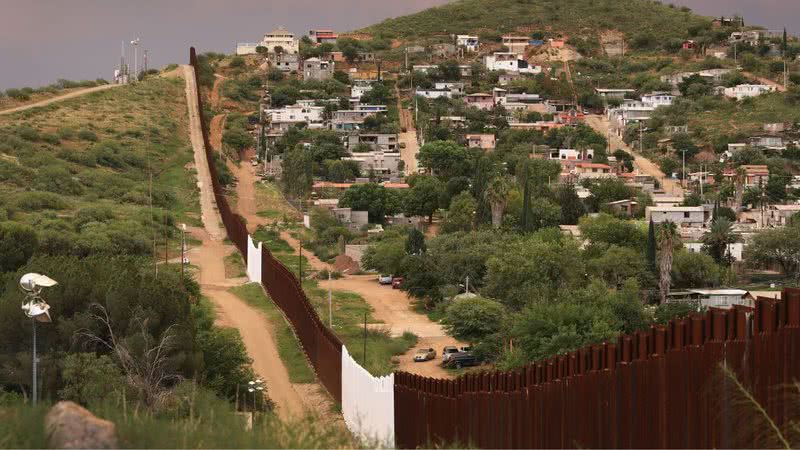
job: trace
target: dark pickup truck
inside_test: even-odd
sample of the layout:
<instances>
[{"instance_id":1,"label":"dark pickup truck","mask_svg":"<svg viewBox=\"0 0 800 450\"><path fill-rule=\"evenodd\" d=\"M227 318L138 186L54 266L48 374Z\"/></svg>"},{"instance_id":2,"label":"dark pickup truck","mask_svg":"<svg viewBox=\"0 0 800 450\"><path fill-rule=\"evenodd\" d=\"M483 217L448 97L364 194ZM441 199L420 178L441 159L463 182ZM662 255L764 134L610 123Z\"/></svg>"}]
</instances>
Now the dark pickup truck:
<instances>
[{"instance_id":1,"label":"dark pickup truck","mask_svg":"<svg viewBox=\"0 0 800 450\"><path fill-rule=\"evenodd\" d=\"M457 353L451 354L447 362L445 363L445 367L459 369L463 367L477 366L481 364L481 361L473 353L469 352L461 352Z\"/></svg>"}]
</instances>

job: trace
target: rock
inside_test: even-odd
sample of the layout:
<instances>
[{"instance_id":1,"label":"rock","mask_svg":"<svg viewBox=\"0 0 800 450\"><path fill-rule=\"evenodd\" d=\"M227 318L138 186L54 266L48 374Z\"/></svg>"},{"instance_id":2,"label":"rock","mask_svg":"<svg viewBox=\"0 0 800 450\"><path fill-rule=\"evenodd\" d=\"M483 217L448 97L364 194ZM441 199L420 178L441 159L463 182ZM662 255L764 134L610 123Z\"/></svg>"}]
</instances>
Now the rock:
<instances>
[{"instance_id":1,"label":"rock","mask_svg":"<svg viewBox=\"0 0 800 450\"><path fill-rule=\"evenodd\" d=\"M48 437L48 441L51 448L89 449L96 448L100 449L117 448L118 444L115 426L112 422L95 417L91 412L75 403L68 401L61 401L52 407L45 417L45 427Z\"/></svg>"}]
</instances>

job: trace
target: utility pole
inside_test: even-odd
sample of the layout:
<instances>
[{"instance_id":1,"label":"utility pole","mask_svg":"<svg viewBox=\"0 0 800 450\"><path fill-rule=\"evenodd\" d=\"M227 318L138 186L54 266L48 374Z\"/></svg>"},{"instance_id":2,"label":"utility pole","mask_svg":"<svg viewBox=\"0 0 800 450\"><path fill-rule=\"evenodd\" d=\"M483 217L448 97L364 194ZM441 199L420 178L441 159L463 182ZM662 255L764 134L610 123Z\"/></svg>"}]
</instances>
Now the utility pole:
<instances>
[{"instance_id":1,"label":"utility pole","mask_svg":"<svg viewBox=\"0 0 800 450\"><path fill-rule=\"evenodd\" d=\"M467 275L465 281L465 292L468 293L469 293L469 275Z\"/></svg>"},{"instance_id":2,"label":"utility pole","mask_svg":"<svg viewBox=\"0 0 800 450\"><path fill-rule=\"evenodd\" d=\"M138 47L140 42L140 38L137 38L130 42L134 47L134 80L138 80Z\"/></svg>"},{"instance_id":3,"label":"utility pole","mask_svg":"<svg viewBox=\"0 0 800 450\"><path fill-rule=\"evenodd\" d=\"M329 314L329 328L332 328L332 294L331 285L330 285L332 277L331 276L331 272L329 269L328 274L328 279L329 283L328 292Z\"/></svg>"},{"instance_id":4,"label":"utility pole","mask_svg":"<svg viewBox=\"0 0 800 450\"><path fill-rule=\"evenodd\" d=\"M681 186L685 188L686 168L685 155L687 150L686 149L682 150L681 149L682 155L682 170L681 179L682 181Z\"/></svg>"},{"instance_id":5,"label":"utility pole","mask_svg":"<svg viewBox=\"0 0 800 450\"><path fill-rule=\"evenodd\" d=\"M299 243L299 281L302 287L303 274L302 269L302 248L303 250L302 244L302 240L300 240Z\"/></svg>"},{"instance_id":6,"label":"utility pole","mask_svg":"<svg viewBox=\"0 0 800 450\"><path fill-rule=\"evenodd\" d=\"M639 141L640 145L640 153L643 153L643 121L641 121L639 122L640 126L640 130L639 131L640 137Z\"/></svg>"},{"instance_id":7,"label":"utility pole","mask_svg":"<svg viewBox=\"0 0 800 450\"><path fill-rule=\"evenodd\" d=\"M145 49L143 52L143 72L145 72L146 73L148 69L148 50Z\"/></svg>"},{"instance_id":8,"label":"utility pole","mask_svg":"<svg viewBox=\"0 0 800 450\"><path fill-rule=\"evenodd\" d=\"M364 315L364 330L363 351L363 362L365 367L366 367L367 335L367 312L365 312Z\"/></svg>"}]
</instances>

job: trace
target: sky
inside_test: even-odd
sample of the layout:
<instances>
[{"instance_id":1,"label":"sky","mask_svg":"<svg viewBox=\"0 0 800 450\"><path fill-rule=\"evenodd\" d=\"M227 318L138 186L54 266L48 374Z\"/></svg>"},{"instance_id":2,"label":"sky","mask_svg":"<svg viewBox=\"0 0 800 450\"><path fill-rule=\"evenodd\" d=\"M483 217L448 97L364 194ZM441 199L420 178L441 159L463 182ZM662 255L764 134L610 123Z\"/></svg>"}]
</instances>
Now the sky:
<instances>
[{"instance_id":1,"label":"sky","mask_svg":"<svg viewBox=\"0 0 800 450\"><path fill-rule=\"evenodd\" d=\"M140 37L141 47L149 50L149 67L160 67L170 63L185 63L188 58L188 48L193 45L200 51L233 52L236 42L256 42L266 32L282 25L300 35L312 28L331 28L338 31L353 30L388 18L410 13L443 3L448 0L115 0L0 0L0 89L49 84L60 78L73 79L110 78L119 60L121 43ZM800 0L671 0L676 4L687 5L704 15L743 14L746 22L777 29L787 26L792 33L800 35ZM128 44L129 59L133 59L132 50Z\"/></svg>"}]
</instances>

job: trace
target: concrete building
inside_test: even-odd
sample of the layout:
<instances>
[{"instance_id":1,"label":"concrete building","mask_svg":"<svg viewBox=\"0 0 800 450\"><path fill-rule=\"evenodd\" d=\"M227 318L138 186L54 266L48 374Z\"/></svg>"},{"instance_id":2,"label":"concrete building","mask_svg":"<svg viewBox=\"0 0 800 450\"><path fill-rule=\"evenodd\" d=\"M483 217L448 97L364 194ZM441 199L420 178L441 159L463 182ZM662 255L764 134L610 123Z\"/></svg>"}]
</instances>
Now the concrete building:
<instances>
[{"instance_id":1,"label":"concrete building","mask_svg":"<svg viewBox=\"0 0 800 450\"><path fill-rule=\"evenodd\" d=\"M463 95L465 91L464 88L464 83L458 82L436 82L433 87L438 90L449 90L454 95Z\"/></svg>"},{"instance_id":2,"label":"concrete building","mask_svg":"<svg viewBox=\"0 0 800 450\"><path fill-rule=\"evenodd\" d=\"M724 97L733 98L737 100L742 100L746 98L756 97L766 93L774 92L776 90L774 86L762 85L743 84L724 89Z\"/></svg>"},{"instance_id":3,"label":"concrete building","mask_svg":"<svg viewBox=\"0 0 800 450\"><path fill-rule=\"evenodd\" d=\"M671 221L682 228L705 228L712 218L712 211L702 206L695 207L679 206L652 206L646 208L645 220L648 221L652 219L655 224Z\"/></svg>"},{"instance_id":4,"label":"concrete building","mask_svg":"<svg viewBox=\"0 0 800 450\"><path fill-rule=\"evenodd\" d=\"M774 226L781 227L786 226L794 215L800 213L800 205L770 205L768 210L767 223L768 226Z\"/></svg>"},{"instance_id":5,"label":"concrete building","mask_svg":"<svg viewBox=\"0 0 800 450\"><path fill-rule=\"evenodd\" d=\"M256 54L257 52L257 47L262 44L258 43L238 43L236 49L236 55L242 56Z\"/></svg>"},{"instance_id":6,"label":"concrete building","mask_svg":"<svg viewBox=\"0 0 800 450\"><path fill-rule=\"evenodd\" d=\"M613 98L622 100L628 96L632 95L636 92L635 89L615 89L599 88L595 88L595 93L606 99Z\"/></svg>"},{"instance_id":7,"label":"concrete building","mask_svg":"<svg viewBox=\"0 0 800 450\"><path fill-rule=\"evenodd\" d=\"M332 78L335 71L335 63L331 61L326 61L315 58L309 58L303 62L303 75L305 80L309 80L324 81Z\"/></svg>"},{"instance_id":8,"label":"concrete building","mask_svg":"<svg viewBox=\"0 0 800 450\"><path fill-rule=\"evenodd\" d=\"M366 93L371 91L373 87L374 81L370 80L353 80L351 86L351 99L359 99Z\"/></svg>"},{"instance_id":9,"label":"concrete building","mask_svg":"<svg viewBox=\"0 0 800 450\"><path fill-rule=\"evenodd\" d=\"M652 93L646 94L641 97L641 102L656 108L664 106L672 106L675 96L669 93L663 92L654 92Z\"/></svg>"},{"instance_id":10,"label":"concrete building","mask_svg":"<svg viewBox=\"0 0 800 450\"><path fill-rule=\"evenodd\" d=\"M398 134L363 133L359 134L351 134L347 137L346 144L347 148L351 150L360 144L367 145L374 151L393 152L399 151Z\"/></svg>"},{"instance_id":11,"label":"concrete building","mask_svg":"<svg viewBox=\"0 0 800 450\"><path fill-rule=\"evenodd\" d=\"M509 52L495 52L494 54L485 56L484 63L487 70L492 71L500 71L517 72L523 74L538 74L542 72L541 66L532 66L517 53Z\"/></svg>"},{"instance_id":12,"label":"concrete building","mask_svg":"<svg viewBox=\"0 0 800 450\"><path fill-rule=\"evenodd\" d=\"M592 161L594 154L594 150L592 149L579 150L575 149L552 149L549 154L551 159L565 160L586 161Z\"/></svg>"},{"instance_id":13,"label":"concrete building","mask_svg":"<svg viewBox=\"0 0 800 450\"><path fill-rule=\"evenodd\" d=\"M274 57L274 61L273 66L286 73L294 72L298 72L300 68L300 59L299 54L287 53L283 53Z\"/></svg>"},{"instance_id":14,"label":"concrete building","mask_svg":"<svg viewBox=\"0 0 800 450\"><path fill-rule=\"evenodd\" d=\"M479 148L483 150L490 151L495 149L496 143L496 138L494 134L467 134L466 136L467 146L470 148Z\"/></svg>"},{"instance_id":15,"label":"concrete building","mask_svg":"<svg viewBox=\"0 0 800 450\"><path fill-rule=\"evenodd\" d=\"M324 127L324 120L323 115L324 111L324 107L315 106L293 105L278 109L269 109L265 111L270 121L270 128L285 131L292 127L303 123L307 124L309 128L315 128L319 129Z\"/></svg>"},{"instance_id":16,"label":"concrete building","mask_svg":"<svg viewBox=\"0 0 800 450\"><path fill-rule=\"evenodd\" d=\"M468 35L458 35L456 38L456 46L464 48L467 52L475 52L479 50L480 46L480 41L478 36Z\"/></svg>"},{"instance_id":17,"label":"concrete building","mask_svg":"<svg viewBox=\"0 0 800 450\"><path fill-rule=\"evenodd\" d=\"M574 165L574 169L570 172L577 176L578 180L608 178L613 178L617 176L612 171L612 167L606 164L592 163L578 163Z\"/></svg>"},{"instance_id":18,"label":"concrete building","mask_svg":"<svg viewBox=\"0 0 800 450\"><path fill-rule=\"evenodd\" d=\"M434 57L441 58L451 58L457 54L457 49L456 45L447 43L441 43L439 44L434 44L431 48L432 53ZM408 53L411 53L410 49ZM424 53L424 47L423 50Z\"/></svg>"},{"instance_id":19,"label":"concrete building","mask_svg":"<svg viewBox=\"0 0 800 450\"><path fill-rule=\"evenodd\" d=\"M453 92L449 89L424 89L416 88L415 95L428 99L447 98L453 98Z\"/></svg>"},{"instance_id":20,"label":"concrete building","mask_svg":"<svg viewBox=\"0 0 800 450\"><path fill-rule=\"evenodd\" d=\"M266 47L269 53L276 53L275 49L280 46L284 53L292 53L294 54L299 53L299 41L295 39L295 35L282 27L265 34L260 46Z\"/></svg>"},{"instance_id":21,"label":"concrete building","mask_svg":"<svg viewBox=\"0 0 800 450\"><path fill-rule=\"evenodd\" d=\"M697 302L703 307L729 309L737 305L752 307L754 298L748 291L736 289L690 289L683 291L676 291L672 292L667 295L667 303L686 302L692 301Z\"/></svg>"},{"instance_id":22,"label":"concrete building","mask_svg":"<svg viewBox=\"0 0 800 450\"><path fill-rule=\"evenodd\" d=\"M523 36L519 36L507 35L502 37L502 45L508 48L509 52L520 54L524 54L529 45L530 38Z\"/></svg>"},{"instance_id":23,"label":"concrete building","mask_svg":"<svg viewBox=\"0 0 800 450\"><path fill-rule=\"evenodd\" d=\"M322 44L326 43L335 44L339 36L332 30L326 29L316 29L314 30L310 30L308 35L312 42L316 44Z\"/></svg>"},{"instance_id":24,"label":"concrete building","mask_svg":"<svg viewBox=\"0 0 800 450\"><path fill-rule=\"evenodd\" d=\"M348 227L352 231L356 232L360 231L362 227L369 224L368 215L368 211L354 211L350 208L333 208L332 212L339 222L343 225Z\"/></svg>"},{"instance_id":25,"label":"concrete building","mask_svg":"<svg viewBox=\"0 0 800 450\"><path fill-rule=\"evenodd\" d=\"M398 163L402 160L399 152L393 152L373 151L364 153L353 153L352 156L342 158L342 160L353 161L357 162L361 169L361 173L364 174L371 172L384 178L399 176L400 172Z\"/></svg>"},{"instance_id":26,"label":"concrete building","mask_svg":"<svg viewBox=\"0 0 800 450\"><path fill-rule=\"evenodd\" d=\"M466 95L464 98L466 103L468 107L474 107L483 110L492 110L495 105L494 100L494 96L490 94L482 93L476 93L474 94Z\"/></svg>"}]
</instances>

